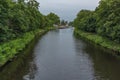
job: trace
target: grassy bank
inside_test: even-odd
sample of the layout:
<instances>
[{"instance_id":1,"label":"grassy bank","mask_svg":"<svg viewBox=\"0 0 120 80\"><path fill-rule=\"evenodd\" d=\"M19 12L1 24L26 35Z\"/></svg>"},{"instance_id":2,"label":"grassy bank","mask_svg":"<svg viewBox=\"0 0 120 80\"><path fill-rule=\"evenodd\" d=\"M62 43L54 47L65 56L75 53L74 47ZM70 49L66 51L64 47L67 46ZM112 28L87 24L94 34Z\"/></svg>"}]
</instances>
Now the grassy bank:
<instances>
[{"instance_id":1,"label":"grassy bank","mask_svg":"<svg viewBox=\"0 0 120 80\"><path fill-rule=\"evenodd\" d=\"M18 80L18 76L19 78L19 80L23 80L23 76L27 74L28 73L29 73L30 62L33 60L33 50L35 46L38 42L42 35L43 35L47 32L44 32L44 34L41 34L41 33L34 38L26 47L26 48L21 51L16 56L18 57L14 58L13 57L13 61L7 62L4 66L0 67L0 80Z\"/></svg>"},{"instance_id":2,"label":"grassy bank","mask_svg":"<svg viewBox=\"0 0 120 80\"><path fill-rule=\"evenodd\" d=\"M43 34L47 31L49 30L38 30L40 29L33 31L25 33L25 34L18 38L14 40L12 40L8 42L4 43L0 45L0 66L2 66L8 61L15 57L18 53L22 52L31 41L37 36L39 36Z\"/></svg>"},{"instance_id":3,"label":"grassy bank","mask_svg":"<svg viewBox=\"0 0 120 80\"><path fill-rule=\"evenodd\" d=\"M86 39L96 44L101 46L114 52L113 55L119 55L120 51L120 44L114 42L107 39L96 34L86 32L79 30L75 29L74 34L79 37Z\"/></svg>"}]
</instances>

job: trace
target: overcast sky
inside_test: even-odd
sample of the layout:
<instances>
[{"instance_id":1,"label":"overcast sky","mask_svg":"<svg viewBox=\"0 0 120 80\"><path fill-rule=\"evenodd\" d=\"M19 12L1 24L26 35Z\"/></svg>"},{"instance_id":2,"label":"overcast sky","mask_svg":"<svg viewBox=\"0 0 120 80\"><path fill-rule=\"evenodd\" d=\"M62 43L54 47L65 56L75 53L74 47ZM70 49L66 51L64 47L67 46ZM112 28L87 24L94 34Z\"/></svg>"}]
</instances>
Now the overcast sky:
<instances>
[{"instance_id":1,"label":"overcast sky","mask_svg":"<svg viewBox=\"0 0 120 80\"><path fill-rule=\"evenodd\" d=\"M93 10L97 7L100 0L37 0L40 4L40 9L41 13L45 14L46 15L51 12L53 12L57 14L59 16L61 17L59 18L66 20L71 21L75 18L77 13L82 9L88 9Z\"/></svg>"}]
</instances>

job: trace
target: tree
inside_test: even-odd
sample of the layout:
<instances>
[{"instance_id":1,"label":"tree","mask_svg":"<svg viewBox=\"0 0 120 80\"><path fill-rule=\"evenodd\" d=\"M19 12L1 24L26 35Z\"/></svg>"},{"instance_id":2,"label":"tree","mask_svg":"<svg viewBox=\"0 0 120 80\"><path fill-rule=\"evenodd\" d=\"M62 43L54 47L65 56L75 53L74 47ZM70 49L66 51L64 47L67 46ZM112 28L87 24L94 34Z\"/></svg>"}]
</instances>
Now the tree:
<instances>
[{"instance_id":1,"label":"tree","mask_svg":"<svg viewBox=\"0 0 120 80\"><path fill-rule=\"evenodd\" d=\"M38 9L39 7L39 3L35 0L29 0L28 2L28 6L32 8Z\"/></svg>"},{"instance_id":2,"label":"tree","mask_svg":"<svg viewBox=\"0 0 120 80\"><path fill-rule=\"evenodd\" d=\"M4 42L14 39L21 36L22 35L27 32L32 31L38 29L43 29L50 26L53 26L53 24L59 24L59 17L55 14L53 13L47 16L42 15L38 9L39 5L39 3L35 0L29 0L26 2L25 2L26 0L0 0L0 41L1 43Z\"/></svg>"},{"instance_id":3,"label":"tree","mask_svg":"<svg viewBox=\"0 0 120 80\"><path fill-rule=\"evenodd\" d=\"M99 2L99 6L97 7L96 7L95 11L83 10L82 10L78 13L77 17L74 21L74 23L73 23L76 28L84 31L90 32L94 33L93 32L109 39L120 43L120 36L119 38L120 34L120 16L119 12L120 14L120 9L119 4L120 6L120 0L102 0Z\"/></svg>"},{"instance_id":4,"label":"tree","mask_svg":"<svg viewBox=\"0 0 120 80\"><path fill-rule=\"evenodd\" d=\"M53 13L51 13L47 15L48 20L49 19L52 24L54 24L59 25L60 23L60 18L58 17L59 16Z\"/></svg>"}]
</instances>

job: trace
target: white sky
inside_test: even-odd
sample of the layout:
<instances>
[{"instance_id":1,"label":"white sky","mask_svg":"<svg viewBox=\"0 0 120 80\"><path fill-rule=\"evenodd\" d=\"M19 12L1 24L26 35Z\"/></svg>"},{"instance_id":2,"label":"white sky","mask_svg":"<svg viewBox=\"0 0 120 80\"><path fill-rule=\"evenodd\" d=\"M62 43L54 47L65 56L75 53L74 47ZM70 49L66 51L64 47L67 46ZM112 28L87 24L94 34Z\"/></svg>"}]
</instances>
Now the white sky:
<instances>
[{"instance_id":1,"label":"white sky","mask_svg":"<svg viewBox=\"0 0 120 80\"><path fill-rule=\"evenodd\" d=\"M71 21L75 18L77 13L82 9L88 9L93 10L97 7L100 0L37 0L40 4L40 9L41 13L45 14L46 15L50 13L50 12L54 12L55 13L59 16L61 17L59 18L66 20Z\"/></svg>"}]
</instances>

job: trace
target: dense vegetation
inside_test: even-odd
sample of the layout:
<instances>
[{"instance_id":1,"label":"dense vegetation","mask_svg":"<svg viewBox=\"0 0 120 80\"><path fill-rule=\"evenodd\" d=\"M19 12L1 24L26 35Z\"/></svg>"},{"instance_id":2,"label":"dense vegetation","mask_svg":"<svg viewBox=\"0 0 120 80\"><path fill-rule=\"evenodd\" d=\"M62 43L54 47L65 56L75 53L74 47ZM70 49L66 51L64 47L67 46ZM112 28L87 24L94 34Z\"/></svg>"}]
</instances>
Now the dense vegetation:
<instances>
[{"instance_id":1,"label":"dense vegetation","mask_svg":"<svg viewBox=\"0 0 120 80\"><path fill-rule=\"evenodd\" d=\"M38 30L40 29L26 33L23 35L21 35L23 36L14 40L12 40L1 45L0 46L0 59L1 63L0 61L0 66L4 64L5 63L7 63L5 62L13 58L16 54L20 52L24 49L25 49L26 45L28 45L35 37L35 35L38 35L38 32L41 36L44 32L44 30Z\"/></svg>"},{"instance_id":2,"label":"dense vegetation","mask_svg":"<svg viewBox=\"0 0 120 80\"><path fill-rule=\"evenodd\" d=\"M74 21L74 25L76 28L76 29L88 32L97 34L103 37L118 43L120 43L120 13L119 15L120 11L120 0L102 0L99 2L99 6L95 9L95 11L86 10L82 10L77 14L77 18Z\"/></svg>"},{"instance_id":3,"label":"dense vegetation","mask_svg":"<svg viewBox=\"0 0 120 80\"><path fill-rule=\"evenodd\" d=\"M56 14L52 13L52 14L50 13L49 15L45 16L39 12L41 11L38 10L39 6L39 3L35 0L27 0L29 1L21 0L0 0L0 43L3 42L10 41L8 40L15 39L25 33L36 29L42 29L44 28L53 26L53 24L59 24L60 22L59 23L59 18ZM53 19L54 17L54 21Z\"/></svg>"},{"instance_id":4,"label":"dense vegetation","mask_svg":"<svg viewBox=\"0 0 120 80\"><path fill-rule=\"evenodd\" d=\"M67 25L68 23L68 21L62 20L61 19L60 25Z\"/></svg>"},{"instance_id":5,"label":"dense vegetation","mask_svg":"<svg viewBox=\"0 0 120 80\"><path fill-rule=\"evenodd\" d=\"M50 21L48 22L51 23L51 27L53 24L58 24L56 25L60 24L60 19L56 14L52 13L51 13L47 15L47 17Z\"/></svg>"},{"instance_id":6,"label":"dense vegetation","mask_svg":"<svg viewBox=\"0 0 120 80\"><path fill-rule=\"evenodd\" d=\"M39 10L38 11L39 6L39 3L35 0L26 0L28 1L22 0L0 0L0 66L4 65L7 61L13 58L16 54L20 52L34 39L36 35L42 35L48 29L52 27L53 27L54 24L60 24L60 20L58 16L56 14L52 13L49 14L45 16L46 15L41 14Z\"/></svg>"}]
</instances>

